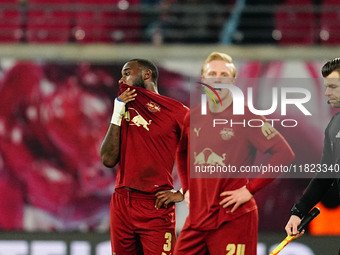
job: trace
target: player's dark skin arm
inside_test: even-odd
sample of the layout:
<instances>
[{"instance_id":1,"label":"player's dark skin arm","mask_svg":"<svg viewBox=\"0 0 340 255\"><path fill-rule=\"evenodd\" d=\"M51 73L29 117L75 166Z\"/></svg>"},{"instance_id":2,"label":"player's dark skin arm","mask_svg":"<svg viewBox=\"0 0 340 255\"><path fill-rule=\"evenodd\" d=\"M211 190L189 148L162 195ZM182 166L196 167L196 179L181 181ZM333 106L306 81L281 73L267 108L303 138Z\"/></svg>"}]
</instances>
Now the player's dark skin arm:
<instances>
[{"instance_id":1,"label":"player's dark skin arm","mask_svg":"<svg viewBox=\"0 0 340 255\"><path fill-rule=\"evenodd\" d=\"M110 126L100 148L100 154L102 159L102 163L107 167L113 167L119 162L120 156L120 131L121 127L117 125L113 124L110 124ZM127 103L134 100L137 95L134 89L132 90L131 91L129 87L128 89L121 94L118 98L119 100L124 102Z\"/></svg>"},{"instance_id":2,"label":"player's dark skin arm","mask_svg":"<svg viewBox=\"0 0 340 255\"><path fill-rule=\"evenodd\" d=\"M183 201L184 197L181 191L167 190L163 190L165 191L160 191L155 194L156 198L155 204L155 208L158 209L163 208L161 207L167 208L169 204Z\"/></svg>"},{"instance_id":3,"label":"player's dark skin arm","mask_svg":"<svg viewBox=\"0 0 340 255\"><path fill-rule=\"evenodd\" d=\"M115 124L110 124L108 131L104 139L100 149L101 159L102 157L102 163L107 167L113 167L119 162L120 154L120 126L114 125Z\"/></svg>"}]
</instances>

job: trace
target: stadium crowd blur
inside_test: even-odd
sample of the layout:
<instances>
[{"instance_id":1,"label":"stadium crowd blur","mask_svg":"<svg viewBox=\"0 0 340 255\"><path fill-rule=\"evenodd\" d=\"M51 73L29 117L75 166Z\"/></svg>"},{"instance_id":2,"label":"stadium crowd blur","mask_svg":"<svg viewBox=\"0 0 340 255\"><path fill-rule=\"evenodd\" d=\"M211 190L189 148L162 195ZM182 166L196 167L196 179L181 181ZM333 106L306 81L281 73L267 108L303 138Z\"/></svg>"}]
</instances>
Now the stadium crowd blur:
<instances>
[{"instance_id":1,"label":"stadium crowd blur","mask_svg":"<svg viewBox=\"0 0 340 255\"><path fill-rule=\"evenodd\" d=\"M121 63L106 64L80 63L62 63L27 61L1 62L0 71L0 230L37 230L52 231L57 230L108 231L108 210L115 177L111 170L102 166L98 151L112 111L112 95L117 94L117 82L120 77ZM193 43L311 45L317 44L336 45L340 43L340 6L336 0L252 0L98 0L1 0L0 5L0 43L26 44L31 43L82 43L128 44L149 43L157 45L169 43ZM295 185L299 181L299 187L305 187L309 180L277 180L274 187L261 194L271 194L270 198L264 195L257 197L260 210L260 231L282 231L291 204L300 194ZM177 99L189 106L189 91L182 86L189 78L160 66L160 93ZM242 72L255 76L263 74L263 68L271 69L279 63L268 66L250 62ZM307 144L312 150L306 157L316 163L321 155L321 145ZM315 130L300 130L299 135L312 137ZM300 146L299 142L293 140L292 148ZM276 211L279 201L284 209ZM274 220L261 221L261 212L263 218ZM175 181L179 181L175 173ZM276 197L282 198L277 202Z\"/></svg>"},{"instance_id":2,"label":"stadium crowd blur","mask_svg":"<svg viewBox=\"0 0 340 255\"><path fill-rule=\"evenodd\" d=\"M0 5L0 42L51 43L151 43L157 44L168 43L201 43L246 44L279 44L283 45L300 44L306 45L321 44L331 45L338 44L340 40L339 10L340 6L337 0L211 0L62 0L1 0Z\"/></svg>"}]
</instances>

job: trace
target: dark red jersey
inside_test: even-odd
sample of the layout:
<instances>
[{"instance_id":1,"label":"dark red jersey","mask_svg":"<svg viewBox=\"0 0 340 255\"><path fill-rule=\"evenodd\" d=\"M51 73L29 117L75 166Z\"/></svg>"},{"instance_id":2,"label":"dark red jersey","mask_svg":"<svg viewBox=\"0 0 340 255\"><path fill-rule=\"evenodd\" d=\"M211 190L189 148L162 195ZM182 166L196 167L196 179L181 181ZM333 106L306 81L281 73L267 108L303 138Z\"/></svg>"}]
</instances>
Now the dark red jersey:
<instances>
[{"instance_id":1,"label":"dark red jersey","mask_svg":"<svg viewBox=\"0 0 340 255\"><path fill-rule=\"evenodd\" d=\"M121 85L121 92L125 90L129 87L136 90L137 96L135 100L126 104L126 112L121 125L121 152L116 181L116 188L123 187L127 187L146 192L152 193L162 189L172 189L173 185L172 172L174 164L177 146L182 132L184 118L189 109L181 103L173 99L169 98L139 87L131 87L127 85Z\"/></svg>"},{"instance_id":2,"label":"dark red jersey","mask_svg":"<svg viewBox=\"0 0 340 255\"><path fill-rule=\"evenodd\" d=\"M180 174L184 189L188 188L190 192L190 210L189 221L192 228L200 230L205 230L216 229L224 222L235 219L240 216L257 208L254 198L239 207L235 212L231 213L232 206L227 208L223 208L218 204L224 197L219 196L222 192L238 189L245 185L252 194L274 179L250 179L246 178L246 174L240 172L240 170L253 164L257 151L272 153L270 160L266 163L271 165L288 164L293 160L293 153L283 137L267 122L263 116L258 116L251 113L246 106L244 115L233 115L232 106L220 113L210 113L209 110L207 115L200 115L200 109L194 109L190 115L190 140L188 157L190 157L190 170L186 172L179 166ZM185 120L186 126L189 125L188 116ZM190 178L184 177L190 173ZM188 134L188 127L184 128ZM179 155L184 155L183 151ZM188 181L188 186L186 183L186 178ZM216 167L209 169L210 166ZM211 172L214 168L215 172ZM216 172L219 168L219 173Z\"/></svg>"}]
</instances>

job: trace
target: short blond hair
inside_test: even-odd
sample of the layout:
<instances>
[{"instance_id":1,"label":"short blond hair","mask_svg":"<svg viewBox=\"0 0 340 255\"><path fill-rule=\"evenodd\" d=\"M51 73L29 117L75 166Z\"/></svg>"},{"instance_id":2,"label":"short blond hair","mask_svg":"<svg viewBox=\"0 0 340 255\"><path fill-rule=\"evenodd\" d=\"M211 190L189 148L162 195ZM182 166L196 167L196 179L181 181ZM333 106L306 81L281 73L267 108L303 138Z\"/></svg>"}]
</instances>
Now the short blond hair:
<instances>
[{"instance_id":1,"label":"short blond hair","mask_svg":"<svg viewBox=\"0 0 340 255\"><path fill-rule=\"evenodd\" d=\"M201 70L201 74L203 75L205 71L207 64L215 60L221 60L226 62L232 65L233 71L233 77L236 77L237 72L236 68L233 63L232 61L232 57L227 54L218 52L212 52L206 59L203 64Z\"/></svg>"}]
</instances>

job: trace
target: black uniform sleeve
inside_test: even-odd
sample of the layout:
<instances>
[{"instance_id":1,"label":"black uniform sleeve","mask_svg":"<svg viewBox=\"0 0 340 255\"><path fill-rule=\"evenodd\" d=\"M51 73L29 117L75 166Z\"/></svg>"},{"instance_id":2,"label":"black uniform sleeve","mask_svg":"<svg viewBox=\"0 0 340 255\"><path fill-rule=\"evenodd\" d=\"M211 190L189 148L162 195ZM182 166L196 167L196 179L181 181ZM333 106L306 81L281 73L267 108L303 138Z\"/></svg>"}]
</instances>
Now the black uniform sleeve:
<instances>
[{"instance_id":1,"label":"black uniform sleeve","mask_svg":"<svg viewBox=\"0 0 340 255\"><path fill-rule=\"evenodd\" d=\"M314 178L309 184L305 192L301 198L299 200L293 207L291 211L291 215L296 215L301 218L307 214L312 208L314 206L321 200L323 196L332 185L334 183L335 179L326 179Z\"/></svg>"},{"instance_id":2,"label":"black uniform sleeve","mask_svg":"<svg viewBox=\"0 0 340 255\"><path fill-rule=\"evenodd\" d=\"M332 186L336 179L334 178L322 178L321 174L325 173L318 173L314 179L312 179L303 195L296 204L292 207L291 212L292 215L295 215L301 218L307 214L322 198L329 189ZM325 131L324 145L323 149L322 158L320 163L330 165L332 164L332 153L331 142L329 139L329 124Z\"/></svg>"}]
</instances>

